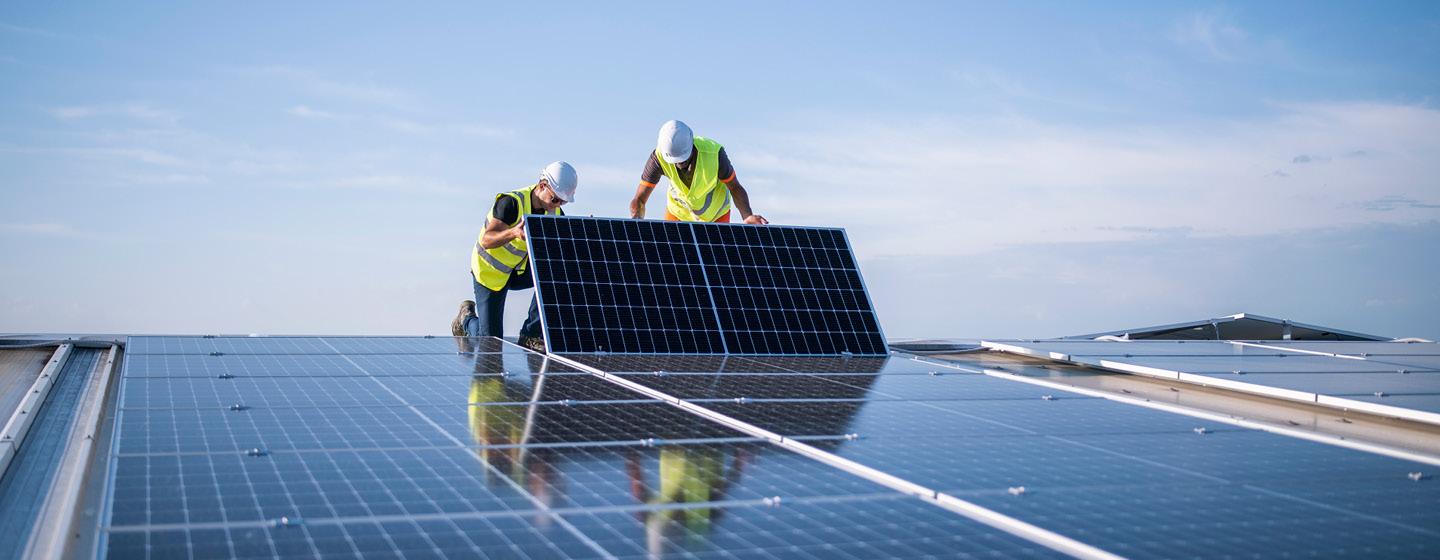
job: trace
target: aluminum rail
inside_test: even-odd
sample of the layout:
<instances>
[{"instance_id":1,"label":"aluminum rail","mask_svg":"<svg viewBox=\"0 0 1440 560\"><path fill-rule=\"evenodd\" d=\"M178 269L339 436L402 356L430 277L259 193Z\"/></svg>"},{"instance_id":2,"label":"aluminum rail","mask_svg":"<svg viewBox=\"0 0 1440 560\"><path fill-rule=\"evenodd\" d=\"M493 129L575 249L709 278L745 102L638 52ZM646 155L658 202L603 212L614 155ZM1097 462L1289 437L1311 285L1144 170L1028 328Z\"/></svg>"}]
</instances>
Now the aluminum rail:
<instances>
[{"instance_id":1,"label":"aluminum rail","mask_svg":"<svg viewBox=\"0 0 1440 560\"><path fill-rule=\"evenodd\" d=\"M68 344L60 344L54 353L0 432L0 474L6 472L12 460L22 444L29 429L50 391L58 374L75 346Z\"/></svg>"},{"instance_id":2,"label":"aluminum rail","mask_svg":"<svg viewBox=\"0 0 1440 560\"><path fill-rule=\"evenodd\" d=\"M70 432L57 474L53 481L22 558L44 559L65 557L69 545L76 540L75 522L80 513L79 503L89 466L97 444L104 408L115 366L120 356L119 345L111 345L102 369L92 374L81 397L77 416Z\"/></svg>"}]
</instances>

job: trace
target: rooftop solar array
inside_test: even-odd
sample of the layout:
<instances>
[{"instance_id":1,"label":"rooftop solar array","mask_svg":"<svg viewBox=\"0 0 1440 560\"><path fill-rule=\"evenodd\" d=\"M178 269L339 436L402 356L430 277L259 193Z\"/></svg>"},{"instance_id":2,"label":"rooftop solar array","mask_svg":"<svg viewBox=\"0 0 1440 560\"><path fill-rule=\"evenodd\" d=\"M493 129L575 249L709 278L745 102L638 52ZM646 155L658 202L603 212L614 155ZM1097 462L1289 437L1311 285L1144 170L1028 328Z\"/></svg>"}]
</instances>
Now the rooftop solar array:
<instances>
[{"instance_id":1,"label":"rooftop solar array","mask_svg":"<svg viewBox=\"0 0 1440 560\"><path fill-rule=\"evenodd\" d=\"M904 357L658 356L601 354L539 355L493 340L393 339L133 338L120 381L115 435L109 451L99 555L114 557L319 556L590 557L1055 557L1051 535L1122 556L1401 555L1433 557L1440 546L1440 493L1426 465L1031 385Z\"/></svg>"},{"instance_id":2,"label":"rooftop solar array","mask_svg":"<svg viewBox=\"0 0 1440 560\"><path fill-rule=\"evenodd\" d=\"M1068 361L1112 370L1195 383L1263 395L1440 424L1440 343L1355 341L1339 342L1271 341L1108 341L996 340L983 343L988 347L1027 355Z\"/></svg>"},{"instance_id":3,"label":"rooftop solar array","mask_svg":"<svg viewBox=\"0 0 1440 560\"><path fill-rule=\"evenodd\" d=\"M610 219L560 216L535 216L527 219L527 232L548 347L551 352L579 353L807 355L884 355L888 350L848 240L843 229Z\"/></svg>"}]
</instances>

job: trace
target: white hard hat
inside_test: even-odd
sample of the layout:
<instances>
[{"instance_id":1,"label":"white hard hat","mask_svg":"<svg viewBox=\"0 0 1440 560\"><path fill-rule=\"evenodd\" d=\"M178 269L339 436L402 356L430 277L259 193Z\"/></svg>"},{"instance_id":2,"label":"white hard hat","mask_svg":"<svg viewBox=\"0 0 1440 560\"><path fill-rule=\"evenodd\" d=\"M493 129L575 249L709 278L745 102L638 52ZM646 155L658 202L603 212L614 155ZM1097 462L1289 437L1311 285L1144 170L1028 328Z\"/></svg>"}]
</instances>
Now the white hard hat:
<instances>
[{"instance_id":1,"label":"white hard hat","mask_svg":"<svg viewBox=\"0 0 1440 560\"><path fill-rule=\"evenodd\" d=\"M657 142L657 151L666 162L673 164L684 162L689 158L693 150L693 131L684 123L677 120L671 120L664 123L660 129Z\"/></svg>"},{"instance_id":2,"label":"white hard hat","mask_svg":"<svg viewBox=\"0 0 1440 560\"><path fill-rule=\"evenodd\" d=\"M576 170L569 163L562 161L557 161L549 164L543 169L540 178L545 181L558 197L567 202L573 202L578 181Z\"/></svg>"}]
</instances>

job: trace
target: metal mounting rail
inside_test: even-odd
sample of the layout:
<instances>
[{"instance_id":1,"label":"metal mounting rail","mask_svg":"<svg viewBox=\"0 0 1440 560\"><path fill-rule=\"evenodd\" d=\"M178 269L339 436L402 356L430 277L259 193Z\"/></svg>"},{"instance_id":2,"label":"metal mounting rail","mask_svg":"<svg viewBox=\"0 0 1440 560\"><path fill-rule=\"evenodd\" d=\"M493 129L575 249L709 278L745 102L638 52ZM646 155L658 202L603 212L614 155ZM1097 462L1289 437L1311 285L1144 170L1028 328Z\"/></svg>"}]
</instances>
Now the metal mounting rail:
<instances>
[{"instance_id":1,"label":"metal mounting rail","mask_svg":"<svg viewBox=\"0 0 1440 560\"><path fill-rule=\"evenodd\" d=\"M119 345L111 345L102 369L97 373L92 373L81 398L75 422L70 431L57 473L53 481L22 558L66 558L69 545L75 541L75 522L80 513L79 503L90 462L96 448L105 402L113 372L120 353Z\"/></svg>"},{"instance_id":2,"label":"metal mounting rail","mask_svg":"<svg viewBox=\"0 0 1440 560\"><path fill-rule=\"evenodd\" d=\"M45 401L56 377L73 349L73 344L61 344L44 367L15 411L0 431L0 474L6 472L13 458L16 454L41 406Z\"/></svg>"}]
</instances>

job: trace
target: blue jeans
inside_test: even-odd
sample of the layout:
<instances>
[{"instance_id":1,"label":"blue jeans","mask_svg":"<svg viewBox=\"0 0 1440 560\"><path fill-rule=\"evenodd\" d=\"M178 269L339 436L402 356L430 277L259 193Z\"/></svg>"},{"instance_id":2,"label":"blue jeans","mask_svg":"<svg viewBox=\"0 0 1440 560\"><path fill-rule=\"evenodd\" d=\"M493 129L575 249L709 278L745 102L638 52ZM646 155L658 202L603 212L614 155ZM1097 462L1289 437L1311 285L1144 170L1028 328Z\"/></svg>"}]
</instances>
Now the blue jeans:
<instances>
[{"instance_id":1,"label":"blue jeans","mask_svg":"<svg viewBox=\"0 0 1440 560\"><path fill-rule=\"evenodd\" d=\"M505 287L498 291L492 291L474 279L472 275L476 307L476 316L465 320L464 328L467 336L488 336L501 337L503 330L503 316L507 291L533 288L533 280L530 274L511 274ZM541 326L538 303L538 297L532 296L532 300L527 318L520 330L520 336L541 337Z\"/></svg>"}]
</instances>

